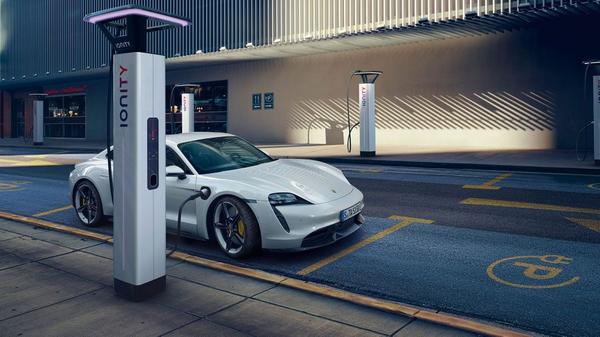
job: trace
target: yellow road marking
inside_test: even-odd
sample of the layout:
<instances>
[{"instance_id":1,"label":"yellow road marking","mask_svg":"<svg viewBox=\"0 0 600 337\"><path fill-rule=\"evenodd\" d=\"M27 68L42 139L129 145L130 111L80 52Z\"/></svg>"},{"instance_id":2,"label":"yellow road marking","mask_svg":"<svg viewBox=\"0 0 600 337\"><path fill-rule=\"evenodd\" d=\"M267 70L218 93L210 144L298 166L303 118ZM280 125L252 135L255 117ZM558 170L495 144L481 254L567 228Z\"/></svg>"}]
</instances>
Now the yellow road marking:
<instances>
[{"instance_id":1,"label":"yellow road marking","mask_svg":"<svg viewBox=\"0 0 600 337\"><path fill-rule=\"evenodd\" d=\"M600 209L582 208L573 207L565 206L522 202L514 201L500 200L476 198L469 198L462 201L461 200L461 204L469 205L502 207L543 210L563 212L580 213L595 214L600 215Z\"/></svg>"},{"instance_id":2,"label":"yellow road marking","mask_svg":"<svg viewBox=\"0 0 600 337\"><path fill-rule=\"evenodd\" d=\"M393 216L389 219L400 220L399 223L375 234L343 250L311 265L303 269L296 274L304 276L317 270L343 257L352 253L361 248L403 228L414 223L419 223L430 224L434 222L431 220L397 216Z\"/></svg>"},{"instance_id":3,"label":"yellow road marking","mask_svg":"<svg viewBox=\"0 0 600 337\"><path fill-rule=\"evenodd\" d=\"M498 190L502 188L499 186L495 186L497 183L513 175L511 174L513 173L505 173L494 178L480 185L464 185L463 188L468 189L472 189L493 190Z\"/></svg>"},{"instance_id":4,"label":"yellow road marking","mask_svg":"<svg viewBox=\"0 0 600 337\"><path fill-rule=\"evenodd\" d=\"M72 209L72 205L68 205L66 206L42 212L32 215L34 217L39 217L55 213L63 211L70 209Z\"/></svg>"},{"instance_id":5,"label":"yellow road marking","mask_svg":"<svg viewBox=\"0 0 600 337\"><path fill-rule=\"evenodd\" d=\"M600 220L590 219L583 219L566 217L566 219L572 222L576 223L589 229L600 233Z\"/></svg>"},{"instance_id":6,"label":"yellow road marking","mask_svg":"<svg viewBox=\"0 0 600 337\"><path fill-rule=\"evenodd\" d=\"M0 158L0 162L11 163L20 163L20 161L16 160L6 159Z\"/></svg>"},{"instance_id":7,"label":"yellow road marking","mask_svg":"<svg viewBox=\"0 0 600 337\"><path fill-rule=\"evenodd\" d=\"M375 309L416 318L464 330L495 337L530 337L527 334L485 323L464 318L430 311L407 306L397 302L379 299L342 290L311 282L304 281L266 272L261 270L243 267L206 259L179 252L175 252L171 257L192 264L254 279L280 285L323 296L337 299ZM49 229L112 244L114 239L110 236L86 230L58 224L43 220L0 211L0 218L3 218ZM422 223L427 223L431 220L415 219Z\"/></svg>"}]
</instances>

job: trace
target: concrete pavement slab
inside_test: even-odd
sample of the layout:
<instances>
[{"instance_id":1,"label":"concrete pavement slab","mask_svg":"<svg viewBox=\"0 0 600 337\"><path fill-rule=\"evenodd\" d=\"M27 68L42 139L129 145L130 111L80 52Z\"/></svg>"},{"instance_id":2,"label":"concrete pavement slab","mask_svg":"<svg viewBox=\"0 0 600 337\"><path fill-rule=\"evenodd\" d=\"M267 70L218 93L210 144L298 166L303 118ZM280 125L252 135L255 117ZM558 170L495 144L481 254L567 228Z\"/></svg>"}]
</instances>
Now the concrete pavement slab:
<instances>
[{"instance_id":1,"label":"concrete pavement slab","mask_svg":"<svg viewBox=\"0 0 600 337\"><path fill-rule=\"evenodd\" d=\"M75 250L79 250L83 248L90 247L98 244L98 242L89 239L67 235L55 231L43 229L39 229L30 235L34 238L58 245L64 247L70 248Z\"/></svg>"},{"instance_id":2,"label":"concrete pavement slab","mask_svg":"<svg viewBox=\"0 0 600 337\"><path fill-rule=\"evenodd\" d=\"M86 279L101 283L107 286L113 286L113 280L112 276L113 264L112 260L83 252L75 252L39 261L40 263L71 273L76 274Z\"/></svg>"},{"instance_id":3,"label":"concrete pavement slab","mask_svg":"<svg viewBox=\"0 0 600 337\"><path fill-rule=\"evenodd\" d=\"M167 274L186 280L229 292L242 296L250 297L273 287L272 284L251 279L231 274L221 272L188 264L182 263L168 270Z\"/></svg>"},{"instance_id":4,"label":"concrete pavement slab","mask_svg":"<svg viewBox=\"0 0 600 337\"><path fill-rule=\"evenodd\" d=\"M203 337L213 337L217 336L222 337L250 337L251 335L238 331L216 323L210 321L205 319L202 319L185 326L170 333L164 336L167 337L182 337L186 336Z\"/></svg>"},{"instance_id":5,"label":"concrete pavement slab","mask_svg":"<svg viewBox=\"0 0 600 337\"><path fill-rule=\"evenodd\" d=\"M6 336L84 336L88 337L99 336L159 336L194 321L196 317L150 302L135 303L124 300L116 296L112 288L106 288L55 305L28 313L2 322L3 329L2 333Z\"/></svg>"},{"instance_id":6,"label":"concrete pavement slab","mask_svg":"<svg viewBox=\"0 0 600 337\"><path fill-rule=\"evenodd\" d=\"M481 336L476 334L455 329L419 320L415 320L401 330L397 333L392 336L395 337L472 337Z\"/></svg>"},{"instance_id":7,"label":"concrete pavement slab","mask_svg":"<svg viewBox=\"0 0 600 337\"><path fill-rule=\"evenodd\" d=\"M0 241L2 241L12 239L20 236L20 234L15 233L7 231L1 230L0 231Z\"/></svg>"},{"instance_id":8,"label":"concrete pavement slab","mask_svg":"<svg viewBox=\"0 0 600 337\"><path fill-rule=\"evenodd\" d=\"M61 246L77 250L99 244L98 242L87 239L54 231L29 225L18 224L16 223L4 220L0 220L0 230L10 233L15 236L25 235ZM2 241L2 235L0 232L0 241Z\"/></svg>"},{"instance_id":9,"label":"concrete pavement slab","mask_svg":"<svg viewBox=\"0 0 600 337\"><path fill-rule=\"evenodd\" d=\"M112 260L113 256L113 244L102 243L83 249L83 251L106 258ZM171 259L166 259L166 267L168 268L180 264L182 261Z\"/></svg>"},{"instance_id":10,"label":"concrete pavement slab","mask_svg":"<svg viewBox=\"0 0 600 337\"><path fill-rule=\"evenodd\" d=\"M0 271L0 295L0 320L10 318L32 310L37 309L66 300L103 287L100 284L88 281L73 275L36 263L30 263L24 265ZM1 326L5 326L6 322L2 322Z\"/></svg>"},{"instance_id":11,"label":"concrete pavement slab","mask_svg":"<svg viewBox=\"0 0 600 337\"><path fill-rule=\"evenodd\" d=\"M410 318L405 316L401 316L363 307L343 301L327 298L313 294L308 294L304 292L297 290L280 286L267 291L256 296L257 299L282 306L341 322L358 327L378 332L383 334L390 335L397 331L402 327L410 322Z\"/></svg>"},{"instance_id":12,"label":"concrete pavement slab","mask_svg":"<svg viewBox=\"0 0 600 337\"><path fill-rule=\"evenodd\" d=\"M178 310L198 316L203 317L214 313L234 304L241 302L245 298L233 294L211 288L198 284L172 277L167 277L167 287L166 291L151 299L152 302L159 303Z\"/></svg>"},{"instance_id":13,"label":"concrete pavement slab","mask_svg":"<svg viewBox=\"0 0 600 337\"><path fill-rule=\"evenodd\" d=\"M102 243L103 244L96 245L83 249L82 251L112 260L113 256L113 248L112 244Z\"/></svg>"},{"instance_id":14,"label":"concrete pavement slab","mask_svg":"<svg viewBox=\"0 0 600 337\"><path fill-rule=\"evenodd\" d=\"M242 303L222 311L217 314L210 317L212 321L225 325L254 336L285 336L289 337L298 336L359 336L364 337L381 335L372 332L322 318L274 305L250 299Z\"/></svg>"},{"instance_id":15,"label":"concrete pavement slab","mask_svg":"<svg viewBox=\"0 0 600 337\"><path fill-rule=\"evenodd\" d=\"M12 254L2 251L0 251L0 270L1 270L9 268L26 263L30 262L29 261L16 255Z\"/></svg>"},{"instance_id":16,"label":"concrete pavement slab","mask_svg":"<svg viewBox=\"0 0 600 337\"><path fill-rule=\"evenodd\" d=\"M22 223L18 223L10 220L0 219L0 229L14 233L22 235L27 235L31 236L35 235L37 231L44 229L28 225L23 225Z\"/></svg>"},{"instance_id":17,"label":"concrete pavement slab","mask_svg":"<svg viewBox=\"0 0 600 337\"><path fill-rule=\"evenodd\" d=\"M24 236L22 237L15 238L8 240L2 241L2 245L0 246L0 250L13 254L32 261L59 255L70 252L73 250L63 247L43 241Z\"/></svg>"}]
</instances>

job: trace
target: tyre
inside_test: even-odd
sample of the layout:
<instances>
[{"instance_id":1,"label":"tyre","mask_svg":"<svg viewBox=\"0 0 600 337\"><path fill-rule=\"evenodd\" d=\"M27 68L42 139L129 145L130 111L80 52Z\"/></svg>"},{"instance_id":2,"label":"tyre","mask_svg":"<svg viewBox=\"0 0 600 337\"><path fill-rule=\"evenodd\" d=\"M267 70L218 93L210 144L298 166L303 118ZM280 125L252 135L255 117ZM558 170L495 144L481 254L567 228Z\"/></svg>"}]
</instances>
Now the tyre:
<instances>
[{"instance_id":1,"label":"tyre","mask_svg":"<svg viewBox=\"0 0 600 337\"><path fill-rule=\"evenodd\" d=\"M213 218L212 216L215 238L219 246L224 253L230 257L235 258L242 258L256 253L260 248L260 234L259 225L254 215L248 205L244 202L236 198L230 197L226 197L218 201L214 209Z\"/></svg>"},{"instance_id":2,"label":"tyre","mask_svg":"<svg viewBox=\"0 0 600 337\"><path fill-rule=\"evenodd\" d=\"M99 226L102 224L104 217L101 199L97 190L91 182L87 181L82 181L76 185L74 196L74 205L79 220L84 226L93 227Z\"/></svg>"}]
</instances>

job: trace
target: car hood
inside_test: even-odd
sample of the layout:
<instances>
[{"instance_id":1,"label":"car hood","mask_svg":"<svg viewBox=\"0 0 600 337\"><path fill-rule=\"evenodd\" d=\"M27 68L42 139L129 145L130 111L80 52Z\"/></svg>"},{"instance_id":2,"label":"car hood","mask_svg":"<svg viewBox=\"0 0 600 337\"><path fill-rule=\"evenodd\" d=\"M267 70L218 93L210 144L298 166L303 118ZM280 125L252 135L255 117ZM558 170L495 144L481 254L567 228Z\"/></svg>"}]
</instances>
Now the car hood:
<instances>
[{"instance_id":1,"label":"car hood","mask_svg":"<svg viewBox=\"0 0 600 337\"><path fill-rule=\"evenodd\" d=\"M353 186L348 182L341 171L327 164L318 161L293 159L280 159L270 162L246 168L210 174L211 177L238 181L261 191L265 191L267 195L271 193L284 192L293 193L310 202L316 204L328 202L342 197L348 194L353 190Z\"/></svg>"}]
</instances>

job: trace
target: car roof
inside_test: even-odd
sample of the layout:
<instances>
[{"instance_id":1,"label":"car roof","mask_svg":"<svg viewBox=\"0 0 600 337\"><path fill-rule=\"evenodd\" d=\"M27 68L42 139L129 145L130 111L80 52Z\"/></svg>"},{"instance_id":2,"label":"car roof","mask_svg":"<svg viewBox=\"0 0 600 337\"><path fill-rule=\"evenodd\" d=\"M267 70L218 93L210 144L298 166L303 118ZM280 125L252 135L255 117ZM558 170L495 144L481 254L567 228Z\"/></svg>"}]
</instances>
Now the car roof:
<instances>
[{"instance_id":1,"label":"car roof","mask_svg":"<svg viewBox=\"0 0 600 337\"><path fill-rule=\"evenodd\" d=\"M214 138L230 136L235 136L227 133L211 132L191 132L193 133L171 134L166 136L166 141L169 143L173 143L177 145L179 144L197 140Z\"/></svg>"}]
</instances>

